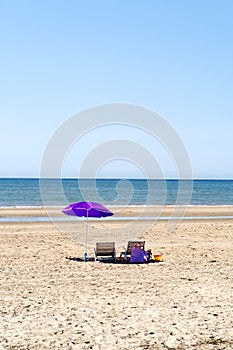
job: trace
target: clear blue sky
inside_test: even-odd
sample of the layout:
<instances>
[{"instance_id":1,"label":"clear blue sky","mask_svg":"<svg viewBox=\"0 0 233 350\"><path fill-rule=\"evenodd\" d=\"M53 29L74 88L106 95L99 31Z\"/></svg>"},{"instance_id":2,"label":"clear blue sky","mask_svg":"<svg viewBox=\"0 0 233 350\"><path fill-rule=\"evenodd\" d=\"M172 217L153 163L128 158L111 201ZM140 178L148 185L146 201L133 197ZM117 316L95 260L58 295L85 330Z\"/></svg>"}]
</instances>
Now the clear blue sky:
<instances>
[{"instance_id":1,"label":"clear blue sky","mask_svg":"<svg viewBox=\"0 0 233 350\"><path fill-rule=\"evenodd\" d=\"M0 116L1 120L0 139L0 177L39 177L41 157L49 139L59 125L78 111L100 104L114 102L129 102L155 110L167 119L179 133L189 153L192 164L194 178L233 178L233 164L232 160L233 136L233 2L229 0L218 1L212 0L198 1L162 0L82 0L40 0L36 1L24 0L0 0L0 41L1 45L0 66ZM110 169L108 175L115 176L114 171ZM132 175L129 167L127 176ZM168 169L168 176L174 175Z\"/></svg>"}]
</instances>

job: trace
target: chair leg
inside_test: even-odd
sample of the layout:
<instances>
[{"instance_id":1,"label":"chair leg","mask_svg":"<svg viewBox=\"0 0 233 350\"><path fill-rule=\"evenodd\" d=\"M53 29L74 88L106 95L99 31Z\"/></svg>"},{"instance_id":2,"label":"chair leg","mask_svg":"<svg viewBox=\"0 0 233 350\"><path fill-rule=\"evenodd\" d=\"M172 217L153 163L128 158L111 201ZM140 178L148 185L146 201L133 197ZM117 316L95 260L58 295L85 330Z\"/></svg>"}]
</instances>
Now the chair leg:
<instances>
[{"instance_id":1,"label":"chair leg","mask_svg":"<svg viewBox=\"0 0 233 350\"><path fill-rule=\"evenodd\" d=\"M96 249L94 249L94 260L97 261Z\"/></svg>"}]
</instances>

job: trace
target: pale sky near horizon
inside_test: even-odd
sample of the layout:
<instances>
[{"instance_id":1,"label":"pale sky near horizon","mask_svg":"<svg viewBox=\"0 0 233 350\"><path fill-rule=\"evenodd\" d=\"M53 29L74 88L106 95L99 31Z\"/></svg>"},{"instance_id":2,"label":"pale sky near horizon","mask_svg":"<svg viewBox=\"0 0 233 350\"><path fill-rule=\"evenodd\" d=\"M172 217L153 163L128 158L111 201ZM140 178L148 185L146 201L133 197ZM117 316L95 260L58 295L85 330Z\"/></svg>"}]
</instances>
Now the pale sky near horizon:
<instances>
[{"instance_id":1,"label":"pale sky near horizon","mask_svg":"<svg viewBox=\"0 0 233 350\"><path fill-rule=\"evenodd\" d=\"M0 94L1 98L0 111L1 124L0 135L0 177L39 177L41 158L49 140L58 127L74 114L93 106L114 102L123 102L135 104L158 112L172 125L182 139L191 160L194 178L233 178L233 164L232 160L233 136L233 2L229 0L218 1L150 0L98 0L77 1L73 0L8 1L0 0L0 40L1 44L0 69ZM138 177L137 169L120 161L119 164L110 163L100 172L101 176L120 177ZM157 150L164 159L163 166L165 177L175 177L174 167L162 150ZM74 176L76 172L75 155L67 159L67 167L64 171L64 176ZM156 152L157 146L153 147L150 140L145 140L151 147L151 152ZM114 131L109 130L108 139L116 136ZM127 129L123 133L127 139ZM129 137L133 139L133 131Z\"/></svg>"}]
</instances>

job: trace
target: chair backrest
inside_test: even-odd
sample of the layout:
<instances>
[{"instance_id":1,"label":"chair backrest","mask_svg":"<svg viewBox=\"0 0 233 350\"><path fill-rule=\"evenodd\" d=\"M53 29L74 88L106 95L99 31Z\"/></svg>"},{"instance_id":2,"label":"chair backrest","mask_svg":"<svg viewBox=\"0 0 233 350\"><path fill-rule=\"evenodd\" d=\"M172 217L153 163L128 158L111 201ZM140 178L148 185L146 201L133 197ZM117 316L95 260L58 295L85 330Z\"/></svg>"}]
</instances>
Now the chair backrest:
<instances>
[{"instance_id":1,"label":"chair backrest","mask_svg":"<svg viewBox=\"0 0 233 350\"><path fill-rule=\"evenodd\" d=\"M145 241L128 241L127 249L126 251L127 255L130 255L133 247L137 242L140 246L137 247L144 250L145 248Z\"/></svg>"},{"instance_id":2,"label":"chair backrest","mask_svg":"<svg viewBox=\"0 0 233 350\"><path fill-rule=\"evenodd\" d=\"M96 245L96 255L100 256L104 256L113 255L115 251L115 242L97 242Z\"/></svg>"}]
</instances>

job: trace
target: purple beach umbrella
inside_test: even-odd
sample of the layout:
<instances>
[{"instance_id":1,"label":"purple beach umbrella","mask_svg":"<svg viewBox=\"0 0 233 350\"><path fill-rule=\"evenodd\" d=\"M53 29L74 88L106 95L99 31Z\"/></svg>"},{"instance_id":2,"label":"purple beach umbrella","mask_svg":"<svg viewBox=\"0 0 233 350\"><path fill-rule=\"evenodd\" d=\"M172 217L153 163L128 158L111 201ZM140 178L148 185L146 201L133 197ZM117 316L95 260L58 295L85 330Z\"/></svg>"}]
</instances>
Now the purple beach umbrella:
<instances>
[{"instance_id":1,"label":"purple beach umbrella","mask_svg":"<svg viewBox=\"0 0 233 350\"><path fill-rule=\"evenodd\" d=\"M87 250L88 230L88 217L97 218L111 216L113 215L113 213L107 209L107 208L100 204L95 202L77 202L72 204L71 204L62 210L64 214L72 216L85 217L87 218L86 223L86 239L84 257L84 261L86 261L87 257Z\"/></svg>"}]
</instances>

